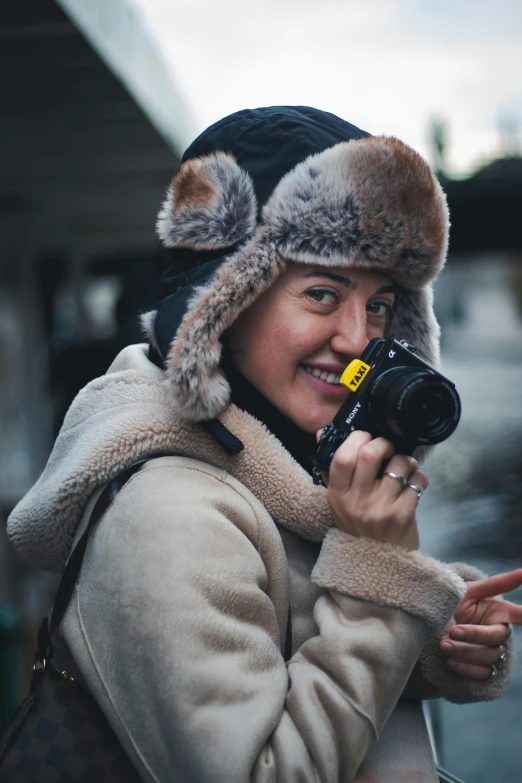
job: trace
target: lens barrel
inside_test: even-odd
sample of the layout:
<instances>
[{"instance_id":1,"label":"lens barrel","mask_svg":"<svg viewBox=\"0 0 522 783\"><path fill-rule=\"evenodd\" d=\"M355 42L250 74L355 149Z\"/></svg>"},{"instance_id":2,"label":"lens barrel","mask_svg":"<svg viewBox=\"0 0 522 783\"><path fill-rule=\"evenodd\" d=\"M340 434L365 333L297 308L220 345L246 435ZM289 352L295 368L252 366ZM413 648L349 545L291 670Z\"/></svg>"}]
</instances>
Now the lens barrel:
<instances>
[{"instance_id":1,"label":"lens barrel","mask_svg":"<svg viewBox=\"0 0 522 783\"><path fill-rule=\"evenodd\" d=\"M460 399L454 386L441 376L429 370L400 366L386 371L377 378L369 396L369 415L377 430L385 437L393 441L418 442L423 445L431 445L441 442L449 437L457 427L461 412Z\"/></svg>"}]
</instances>

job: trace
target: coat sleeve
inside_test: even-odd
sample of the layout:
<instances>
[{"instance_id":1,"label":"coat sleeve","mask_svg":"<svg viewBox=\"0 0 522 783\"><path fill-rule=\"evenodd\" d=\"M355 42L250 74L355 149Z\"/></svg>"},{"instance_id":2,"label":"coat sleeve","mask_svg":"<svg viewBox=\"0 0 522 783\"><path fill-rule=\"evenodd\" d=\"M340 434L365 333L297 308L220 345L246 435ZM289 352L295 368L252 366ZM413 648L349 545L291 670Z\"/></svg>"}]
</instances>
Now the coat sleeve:
<instances>
[{"instance_id":1,"label":"coat sleeve","mask_svg":"<svg viewBox=\"0 0 522 783\"><path fill-rule=\"evenodd\" d=\"M287 664L280 653L285 623L286 582L284 550L276 527L264 508L239 482L218 470L188 459L167 458L150 463L130 480L102 519L86 554L82 574L60 630L87 686L94 695L144 780L162 783L198 781L228 783L292 781L351 781L397 702L423 646L432 619L445 623L459 601L459 581L449 585L446 573L413 557L414 588L404 591L404 556L388 550L380 565L387 567L385 595L382 577L373 591L377 571L370 569L362 591L345 577L351 566L348 543L328 541L319 558L317 580L331 583L314 607L318 633L302 645ZM420 585L423 589L421 598L414 595Z\"/></svg>"}]
</instances>

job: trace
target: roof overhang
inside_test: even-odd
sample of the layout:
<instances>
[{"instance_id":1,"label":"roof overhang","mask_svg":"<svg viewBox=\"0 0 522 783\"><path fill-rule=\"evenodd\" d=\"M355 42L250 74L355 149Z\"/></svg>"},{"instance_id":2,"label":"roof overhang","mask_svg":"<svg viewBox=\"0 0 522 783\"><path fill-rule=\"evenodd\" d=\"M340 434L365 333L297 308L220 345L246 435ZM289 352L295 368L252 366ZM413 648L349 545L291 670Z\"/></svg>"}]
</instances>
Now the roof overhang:
<instances>
[{"instance_id":1,"label":"roof overhang","mask_svg":"<svg viewBox=\"0 0 522 783\"><path fill-rule=\"evenodd\" d=\"M78 28L140 106L158 131L177 154L191 142L195 135L188 110L176 86L171 72L161 55L141 9L130 0L59 0L55 0Z\"/></svg>"}]
</instances>

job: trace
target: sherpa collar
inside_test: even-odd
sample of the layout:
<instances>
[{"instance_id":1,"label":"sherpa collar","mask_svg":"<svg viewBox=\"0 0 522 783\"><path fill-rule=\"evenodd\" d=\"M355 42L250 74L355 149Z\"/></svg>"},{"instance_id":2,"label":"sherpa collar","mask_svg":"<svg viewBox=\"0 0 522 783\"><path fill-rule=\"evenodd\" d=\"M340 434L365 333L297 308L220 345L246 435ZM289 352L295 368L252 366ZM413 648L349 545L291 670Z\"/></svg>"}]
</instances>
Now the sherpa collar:
<instances>
[{"instance_id":1,"label":"sherpa collar","mask_svg":"<svg viewBox=\"0 0 522 783\"><path fill-rule=\"evenodd\" d=\"M148 455L174 453L204 461L232 474L258 498L276 521L307 539L319 541L333 524L324 488L315 486L310 477L294 460L265 426L248 414L231 405L221 416L222 423L241 439L246 448L239 454L230 458L202 427L180 420L170 407L163 372L148 360L146 345L125 348L106 375L91 382L80 392L69 411L43 474L34 486L15 508L8 521L8 532L12 542L23 557L47 570L61 571L68 556L76 530L90 496L127 466Z\"/></svg>"},{"instance_id":2,"label":"sherpa collar","mask_svg":"<svg viewBox=\"0 0 522 783\"><path fill-rule=\"evenodd\" d=\"M172 407L185 420L200 421L216 417L229 405L230 387L220 370L221 336L250 304L274 283L290 260L308 264L383 271L398 284L398 294L387 328L387 335L410 342L428 363L438 365L439 330L433 312L431 282L443 267L447 250L449 221L445 196L424 160L408 146L393 138L371 137L339 143L302 161L283 177L262 210L259 221L253 181L231 155L218 151L201 158L186 160L174 178L158 218L158 234L166 246L207 252L222 249L225 257L215 262L211 275L190 291L182 317L172 322L170 301L163 302L158 312L145 315L144 326L149 340L163 356ZM228 256L231 245L239 248Z\"/></svg>"}]
</instances>

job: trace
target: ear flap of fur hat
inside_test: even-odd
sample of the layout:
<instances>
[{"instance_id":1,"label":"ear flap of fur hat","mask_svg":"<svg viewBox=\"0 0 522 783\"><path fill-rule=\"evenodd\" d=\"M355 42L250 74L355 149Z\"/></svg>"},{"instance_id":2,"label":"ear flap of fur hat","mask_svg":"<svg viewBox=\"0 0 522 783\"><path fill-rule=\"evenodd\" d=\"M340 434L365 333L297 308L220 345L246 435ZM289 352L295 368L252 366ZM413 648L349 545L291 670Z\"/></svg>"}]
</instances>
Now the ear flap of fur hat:
<instances>
[{"instance_id":1,"label":"ear flap of fur hat","mask_svg":"<svg viewBox=\"0 0 522 783\"><path fill-rule=\"evenodd\" d=\"M215 418L227 406L230 396L230 388L227 380L219 368L222 347L220 338L236 319L238 314L246 309L261 293L270 287L287 264L278 254L274 246L254 240L223 263L206 285L197 288L190 303L189 308L173 341L165 361L166 375L176 410L183 418L197 421Z\"/></svg>"},{"instance_id":2,"label":"ear flap of fur hat","mask_svg":"<svg viewBox=\"0 0 522 783\"><path fill-rule=\"evenodd\" d=\"M262 219L254 231L256 207L251 182L231 157L219 152L196 161L188 160L175 178L158 220L158 232L168 246L187 246L204 249L223 247L251 235L234 254L224 259L210 278L194 290L164 361L175 409L182 417L196 421L214 418L228 405L230 394L229 384L219 368L221 356L221 336L259 295L272 285L290 261L319 266L363 269L385 273L400 286L394 310L386 328L387 335L412 343L429 363L437 364L439 331L433 312L431 283L444 264L447 250L449 221L444 193L421 157L403 143L393 138L372 137L341 143L307 158L282 178L262 211Z\"/></svg>"},{"instance_id":3,"label":"ear flap of fur hat","mask_svg":"<svg viewBox=\"0 0 522 783\"><path fill-rule=\"evenodd\" d=\"M233 245L248 238L255 230L257 214L257 203L252 181L248 173L238 166L233 156L220 151L201 158L188 160L181 165L168 190L157 220L157 232L165 247L183 247L198 250L215 250Z\"/></svg>"}]
</instances>

